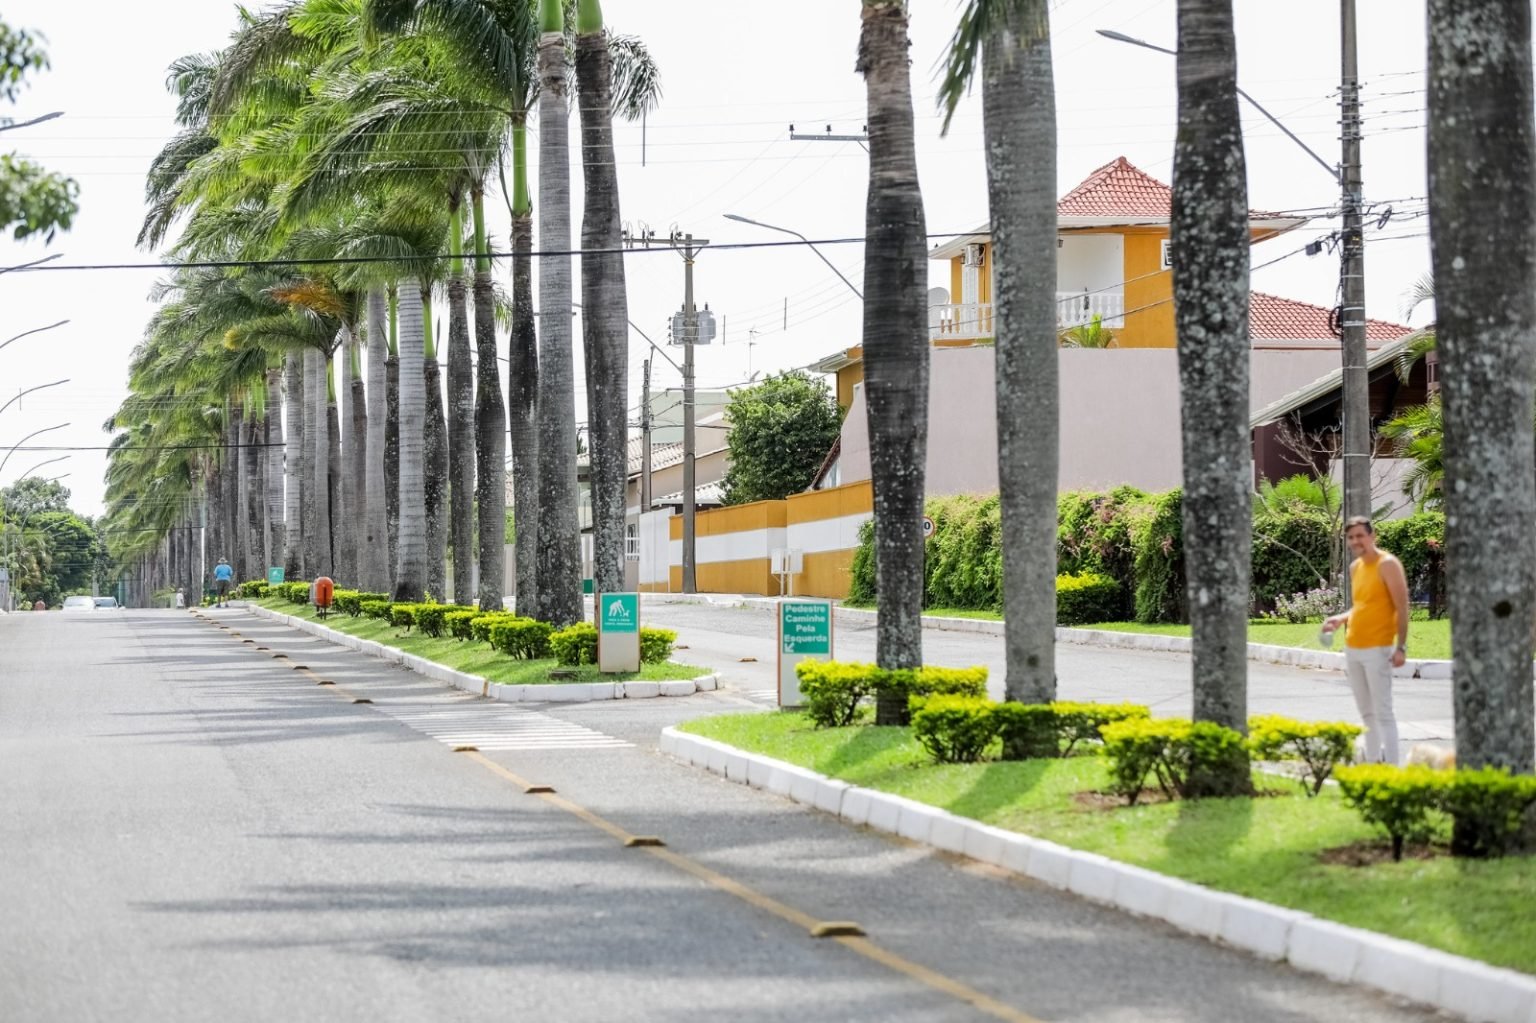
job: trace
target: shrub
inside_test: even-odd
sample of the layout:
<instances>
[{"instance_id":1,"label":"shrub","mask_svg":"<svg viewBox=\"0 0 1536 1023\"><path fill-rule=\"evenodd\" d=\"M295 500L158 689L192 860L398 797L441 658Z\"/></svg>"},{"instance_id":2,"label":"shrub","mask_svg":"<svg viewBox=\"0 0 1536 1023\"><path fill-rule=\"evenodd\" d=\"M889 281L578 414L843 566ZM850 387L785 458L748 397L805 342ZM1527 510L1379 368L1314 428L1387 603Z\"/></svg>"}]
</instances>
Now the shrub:
<instances>
[{"instance_id":1,"label":"shrub","mask_svg":"<svg viewBox=\"0 0 1536 1023\"><path fill-rule=\"evenodd\" d=\"M1341 609L1342 593L1333 587L1319 587L1307 591L1277 596L1274 600L1274 610L1273 617L1280 618L1292 623L1320 622Z\"/></svg>"},{"instance_id":2,"label":"shrub","mask_svg":"<svg viewBox=\"0 0 1536 1023\"><path fill-rule=\"evenodd\" d=\"M1066 492L1058 497L1057 559L1059 571L1066 574L1096 573L1110 577L1120 585L1119 603L1112 620L1129 618L1133 610L1131 599L1136 588L1135 559L1131 530L1133 520L1152 500L1147 493L1130 486L1121 486L1108 493Z\"/></svg>"},{"instance_id":3,"label":"shrub","mask_svg":"<svg viewBox=\"0 0 1536 1023\"><path fill-rule=\"evenodd\" d=\"M494 621L489 627L489 643L499 651L512 657L532 660L550 657L550 640L554 630L552 625L529 618L512 617Z\"/></svg>"},{"instance_id":4,"label":"shrub","mask_svg":"<svg viewBox=\"0 0 1536 1023\"><path fill-rule=\"evenodd\" d=\"M877 699L889 695L898 700L902 709L902 725L910 723L910 702L913 698L946 695L982 698L986 696L987 669L983 666L960 669L931 666L924 666L916 669L886 669L873 668L872 683Z\"/></svg>"},{"instance_id":5,"label":"shrub","mask_svg":"<svg viewBox=\"0 0 1536 1023\"><path fill-rule=\"evenodd\" d=\"M1443 790L1443 809L1454 818L1456 825L1452 850L1458 855L1482 857L1503 855L1519 845L1524 827L1525 814L1536 801L1536 777L1510 774L1507 770L1485 766L1480 770L1460 769L1451 774L1449 786Z\"/></svg>"},{"instance_id":6,"label":"shrub","mask_svg":"<svg viewBox=\"0 0 1536 1023\"><path fill-rule=\"evenodd\" d=\"M1135 805L1150 776L1167 798L1195 798L1213 795L1235 795L1252 784L1235 788L1229 781L1240 769L1246 782L1247 754L1245 739L1240 733L1209 722L1195 722L1174 718L1165 719L1129 718L1102 727L1105 754L1111 761L1111 789Z\"/></svg>"},{"instance_id":7,"label":"shrub","mask_svg":"<svg viewBox=\"0 0 1536 1023\"><path fill-rule=\"evenodd\" d=\"M1056 620L1059 625L1076 625L1117 620L1120 616L1123 601L1119 584L1107 576L1091 572L1075 575L1065 574L1056 576Z\"/></svg>"},{"instance_id":8,"label":"shrub","mask_svg":"<svg viewBox=\"0 0 1536 1023\"><path fill-rule=\"evenodd\" d=\"M490 643L490 629L495 624L515 618L515 614L503 611L480 613L469 620L469 636L476 641Z\"/></svg>"},{"instance_id":9,"label":"shrub","mask_svg":"<svg viewBox=\"0 0 1536 1023\"><path fill-rule=\"evenodd\" d=\"M362 615L368 618L388 621L391 616L391 602L383 600L368 600L360 602L360 610Z\"/></svg>"},{"instance_id":10,"label":"shrub","mask_svg":"<svg viewBox=\"0 0 1536 1023\"><path fill-rule=\"evenodd\" d=\"M1175 489L1155 497L1145 509L1139 509L1132 519L1131 532L1134 554L1134 572L1136 583L1134 610L1136 621L1146 623L1186 621L1186 589L1182 540L1182 491Z\"/></svg>"},{"instance_id":11,"label":"shrub","mask_svg":"<svg viewBox=\"0 0 1536 1023\"><path fill-rule=\"evenodd\" d=\"M444 630L444 622L447 612L454 609L454 605L446 605L434 603L426 603L415 606L415 626L423 635L434 638L440 637Z\"/></svg>"},{"instance_id":12,"label":"shrub","mask_svg":"<svg viewBox=\"0 0 1536 1023\"><path fill-rule=\"evenodd\" d=\"M333 591L333 608L352 617L357 617L360 610L361 595L357 590L337 589Z\"/></svg>"},{"instance_id":13,"label":"shrub","mask_svg":"<svg viewBox=\"0 0 1536 1023\"><path fill-rule=\"evenodd\" d=\"M236 589L236 595L243 599L259 599L267 595L269 584L264 580L251 580L240 583Z\"/></svg>"},{"instance_id":14,"label":"shrub","mask_svg":"<svg viewBox=\"0 0 1536 1023\"><path fill-rule=\"evenodd\" d=\"M419 605L407 603L396 603L391 606L389 617L391 625L397 628L404 628L408 630L415 624L415 613Z\"/></svg>"},{"instance_id":15,"label":"shrub","mask_svg":"<svg viewBox=\"0 0 1536 1023\"><path fill-rule=\"evenodd\" d=\"M877 670L874 665L825 661L805 660L796 664L796 672L807 715L818 728L842 727L852 724L856 719L860 703L875 692L874 680Z\"/></svg>"},{"instance_id":16,"label":"shrub","mask_svg":"<svg viewBox=\"0 0 1536 1023\"><path fill-rule=\"evenodd\" d=\"M1339 533L1338 520L1320 507L1311 506L1272 491L1271 505L1256 508L1252 523L1252 553L1251 600L1255 609L1261 612L1277 606L1281 598L1326 586L1333 568L1333 554ZM1294 479L1282 482L1282 492L1287 484L1300 484ZM1306 485L1318 491L1316 484L1308 481Z\"/></svg>"},{"instance_id":17,"label":"shrub","mask_svg":"<svg viewBox=\"0 0 1536 1023\"><path fill-rule=\"evenodd\" d=\"M640 631L640 649L642 663L665 663L671 656L677 635L674 630L662 628L642 627Z\"/></svg>"},{"instance_id":18,"label":"shrub","mask_svg":"<svg viewBox=\"0 0 1536 1023\"><path fill-rule=\"evenodd\" d=\"M1444 610L1444 560L1445 516L1438 512L1421 512L1401 519L1389 520L1375 524L1378 545L1397 556L1403 565L1413 599L1427 601L1432 617L1438 617Z\"/></svg>"},{"instance_id":19,"label":"shrub","mask_svg":"<svg viewBox=\"0 0 1536 1023\"><path fill-rule=\"evenodd\" d=\"M449 610L445 615L444 619L445 625L450 635L457 639L466 640L471 639L471 621L481 616L481 612L477 609L468 609L466 610Z\"/></svg>"},{"instance_id":20,"label":"shrub","mask_svg":"<svg viewBox=\"0 0 1536 1023\"><path fill-rule=\"evenodd\" d=\"M875 603L876 597L874 543L874 521L870 519L861 525L858 535L858 545L854 553L850 569L850 583L847 601L851 604L869 605Z\"/></svg>"},{"instance_id":21,"label":"shrub","mask_svg":"<svg viewBox=\"0 0 1536 1023\"><path fill-rule=\"evenodd\" d=\"M1383 764L1366 764L1341 767L1334 773L1346 800L1367 822L1383 829L1391 839L1393 859L1400 861L1405 843L1427 841L1433 834L1439 819L1437 815L1444 793L1451 785L1452 773L1439 771L1420 765L1405 767Z\"/></svg>"},{"instance_id":22,"label":"shrub","mask_svg":"<svg viewBox=\"0 0 1536 1023\"><path fill-rule=\"evenodd\" d=\"M283 583L275 587L270 587L268 591L269 595L275 595L293 604L304 605L309 603L310 583L296 580Z\"/></svg>"},{"instance_id":23,"label":"shrub","mask_svg":"<svg viewBox=\"0 0 1536 1023\"><path fill-rule=\"evenodd\" d=\"M1070 756L1077 745L1084 742L1099 743L1102 739L1102 727L1121 721L1150 719L1150 710L1146 706L1127 702L1111 703L1056 701L1049 705L1057 718L1060 741L1065 743L1059 755Z\"/></svg>"},{"instance_id":24,"label":"shrub","mask_svg":"<svg viewBox=\"0 0 1536 1023\"><path fill-rule=\"evenodd\" d=\"M550 636L550 648L557 661L562 665L573 666L596 663L597 655L597 632L594 624L589 622L580 622L555 632Z\"/></svg>"},{"instance_id":25,"label":"shrub","mask_svg":"<svg viewBox=\"0 0 1536 1023\"><path fill-rule=\"evenodd\" d=\"M1309 796L1315 796L1338 765L1353 762L1355 739L1363 732L1359 726L1340 722L1302 722L1276 715L1264 715L1251 718L1249 744L1252 755L1261 761L1294 760L1303 764L1302 786Z\"/></svg>"},{"instance_id":26,"label":"shrub","mask_svg":"<svg viewBox=\"0 0 1536 1023\"><path fill-rule=\"evenodd\" d=\"M926 502L925 512L936 524L933 534L925 543L924 578L924 606L997 611L1002 609L1001 515L999 497L995 494L986 496L964 495L932 498Z\"/></svg>"},{"instance_id":27,"label":"shrub","mask_svg":"<svg viewBox=\"0 0 1536 1023\"><path fill-rule=\"evenodd\" d=\"M1045 704L1025 704L1013 701L1007 701L993 706L992 717L996 734L1002 739L1002 756L1004 760L1019 760L1053 758L1061 754L1059 722L1055 709Z\"/></svg>"},{"instance_id":28,"label":"shrub","mask_svg":"<svg viewBox=\"0 0 1536 1023\"><path fill-rule=\"evenodd\" d=\"M997 720L993 714L993 704L984 698L950 695L915 698L912 703L912 728L914 736L937 763L970 763L980 759L997 734Z\"/></svg>"}]
</instances>

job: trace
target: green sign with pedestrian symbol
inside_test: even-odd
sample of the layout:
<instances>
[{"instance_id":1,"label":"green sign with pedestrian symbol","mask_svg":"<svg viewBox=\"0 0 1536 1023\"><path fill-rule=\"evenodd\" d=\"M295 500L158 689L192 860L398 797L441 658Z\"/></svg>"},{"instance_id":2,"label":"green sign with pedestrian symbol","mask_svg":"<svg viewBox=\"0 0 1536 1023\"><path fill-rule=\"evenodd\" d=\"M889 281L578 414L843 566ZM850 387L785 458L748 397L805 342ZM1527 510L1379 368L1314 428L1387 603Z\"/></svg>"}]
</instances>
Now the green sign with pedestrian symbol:
<instances>
[{"instance_id":1,"label":"green sign with pedestrian symbol","mask_svg":"<svg viewBox=\"0 0 1536 1023\"><path fill-rule=\"evenodd\" d=\"M780 605L782 652L787 655L800 655L823 656L830 654L831 644L831 607L829 603L818 601L797 602L785 601Z\"/></svg>"},{"instance_id":2,"label":"green sign with pedestrian symbol","mask_svg":"<svg viewBox=\"0 0 1536 1023\"><path fill-rule=\"evenodd\" d=\"M285 579L285 569L279 566L269 567L267 574L267 580L268 584L273 586L282 584Z\"/></svg>"},{"instance_id":3,"label":"green sign with pedestrian symbol","mask_svg":"<svg viewBox=\"0 0 1536 1023\"><path fill-rule=\"evenodd\" d=\"M639 630L639 599L636 593L601 594L600 602L599 628L601 632L612 634L636 634Z\"/></svg>"}]
</instances>

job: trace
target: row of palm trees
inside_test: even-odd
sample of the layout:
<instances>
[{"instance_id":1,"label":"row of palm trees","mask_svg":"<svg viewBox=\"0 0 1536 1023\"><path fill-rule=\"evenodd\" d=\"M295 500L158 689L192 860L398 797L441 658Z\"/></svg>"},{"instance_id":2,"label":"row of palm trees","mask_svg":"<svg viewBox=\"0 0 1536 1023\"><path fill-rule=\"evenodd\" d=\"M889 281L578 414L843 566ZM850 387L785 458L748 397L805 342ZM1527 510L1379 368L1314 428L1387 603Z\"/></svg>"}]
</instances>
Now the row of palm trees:
<instances>
[{"instance_id":1,"label":"row of palm trees","mask_svg":"<svg viewBox=\"0 0 1536 1023\"><path fill-rule=\"evenodd\" d=\"M140 245L157 249L180 227L169 256L179 264L157 290L163 304L134 354L129 397L110 422L109 512L129 541L121 556L175 561L180 584L197 587L195 560L172 552L174 537L207 528L207 552L227 552L243 579L280 564L295 576L329 575L407 600L432 595L501 604L509 433L517 520L516 575L520 604L546 620L569 623L581 617L570 255L546 256L540 268L542 336L533 321L528 126L538 117L541 249L569 253L568 91L579 93L586 188L582 244L589 249L616 251L621 239L610 118L641 115L660 95L656 70L642 44L607 32L598 0L292 0L259 16L245 11L227 48L178 60L169 73L180 129L151 165ZM622 261L593 257L582 270L598 586L622 586L627 338ZM494 281L485 203L495 174L508 201L513 255L510 296ZM497 328L510 329L509 413L498 369ZM433 325L434 297L447 303L447 348ZM454 593L447 593L446 551L451 550Z\"/></svg>"}]
</instances>

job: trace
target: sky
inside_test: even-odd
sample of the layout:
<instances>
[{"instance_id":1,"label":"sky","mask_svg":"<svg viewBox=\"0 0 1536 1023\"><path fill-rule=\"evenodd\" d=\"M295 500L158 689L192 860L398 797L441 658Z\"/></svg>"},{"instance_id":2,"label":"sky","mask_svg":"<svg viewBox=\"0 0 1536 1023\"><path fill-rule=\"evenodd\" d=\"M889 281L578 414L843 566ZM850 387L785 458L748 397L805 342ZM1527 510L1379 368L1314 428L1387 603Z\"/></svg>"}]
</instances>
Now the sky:
<instances>
[{"instance_id":1,"label":"sky","mask_svg":"<svg viewBox=\"0 0 1536 1023\"><path fill-rule=\"evenodd\" d=\"M156 254L135 249L148 162L175 130L164 70L179 55L222 48L235 22L235 6L214 0L156 0L147 6L56 0L7 0L4 19L47 36L52 63L10 113L19 120L60 109L63 118L0 135L0 149L30 156L79 181L81 209L72 229L49 245L0 239L0 268L58 252L53 271L0 274L0 339L68 318L67 325L19 340L0 351L0 404L24 388L69 379L23 398L0 415L0 455L32 430L57 425L28 446L101 447L109 441L103 425L126 393L126 365L153 310L147 294L163 270L68 268L73 266L154 262ZM734 213L820 239L858 238L863 232L868 157L857 142L791 141L789 132L855 134L864 128L864 84L854 68L860 22L857 0L784 0L768 5L700 0L606 0L604 10L611 29L643 38L659 66L664 96L643 124L616 126L622 216L636 231L647 226L661 239L674 229L720 244L783 241L788 236L724 219ZM1108 27L1170 48L1175 42L1175 0L1052 0L1051 11L1058 113L1060 193L1120 155L1164 182L1171 176L1175 114L1174 58L1101 38L1094 30ZM1364 102L1363 174L1369 211L1366 255L1367 315L1404 323L1404 294L1429 268L1425 195L1424 4L1419 0L1359 0L1360 68ZM860 342L861 302L815 252L794 246L752 250L706 249L695 264L696 299L717 313L718 343L696 349L700 388L737 385L755 376L804 365ZM1331 165L1338 159L1339 0L1237 1L1238 83ZM912 0L912 74L921 182L931 243L987 223L980 97L966 99L945 136L936 104L937 68L959 16L953 0ZM1338 205L1338 186L1313 158L1245 104L1249 201L1258 210L1327 212ZM683 261L665 245L627 258L632 401L638 406L646 336L663 347L683 293ZM1302 245L1337 228L1337 220L1320 219L1254 249L1253 288L1332 307L1339 273L1337 253L1304 254ZM69 454L37 474L64 477L78 512L102 511L104 452L17 451L0 473L4 486L44 459ZM862 288L862 244L818 247L845 277ZM508 247L506 204L494 197L490 228L502 251ZM680 372L657 356L652 386L680 386ZM580 225L580 151L573 150L573 233ZM947 264L933 263L933 284L948 285ZM585 415L577 350L578 420Z\"/></svg>"}]
</instances>

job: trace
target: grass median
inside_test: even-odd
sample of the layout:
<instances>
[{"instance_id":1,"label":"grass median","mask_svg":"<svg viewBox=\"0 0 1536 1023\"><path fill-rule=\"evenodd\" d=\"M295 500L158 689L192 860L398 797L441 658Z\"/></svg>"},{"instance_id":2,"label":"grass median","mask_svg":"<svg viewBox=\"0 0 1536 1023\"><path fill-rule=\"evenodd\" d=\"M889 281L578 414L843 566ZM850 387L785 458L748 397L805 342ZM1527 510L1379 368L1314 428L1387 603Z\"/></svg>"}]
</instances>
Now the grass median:
<instances>
[{"instance_id":1,"label":"grass median","mask_svg":"<svg viewBox=\"0 0 1536 1023\"><path fill-rule=\"evenodd\" d=\"M1277 621L1250 621L1248 628L1248 642L1253 643L1318 650L1327 649L1318 642L1319 623L1296 624ZM1447 660L1451 658L1450 623L1448 619L1416 620L1409 623L1408 656L1416 660ZM1182 624L1160 624L1152 625L1135 622L1114 622L1082 626L1086 629L1189 637L1192 627ZM1337 652L1344 649L1344 638L1341 632L1331 649Z\"/></svg>"},{"instance_id":2,"label":"grass median","mask_svg":"<svg viewBox=\"0 0 1536 1023\"><path fill-rule=\"evenodd\" d=\"M382 620L361 617L353 618L335 611L321 620L313 607L296 605L279 598L266 598L251 602L277 612L320 623L344 633L397 648L456 670L505 684L560 684L574 682L662 681L692 679L708 673L707 669L671 661L642 665L642 670L635 673L600 673L595 665L563 666L553 659L527 660L512 658L479 641L429 637L396 627ZM572 672L574 677L549 678L551 671Z\"/></svg>"},{"instance_id":3,"label":"grass median","mask_svg":"<svg viewBox=\"0 0 1536 1023\"><path fill-rule=\"evenodd\" d=\"M1353 866L1340 862L1374 850L1383 840L1346 805L1332 785L1314 799L1302 795L1299 784L1271 775L1255 775L1265 797L1159 803L1126 807L1098 794L1109 782L1100 757L933 765L907 729L863 726L816 730L803 715L779 712L701 718L679 726L683 730L815 770L858 785L907 797L974 819L1188 880L1528 973L1536 973L1536 857L1470 860L1441 855Z\"/></svg>"}]
</instances>

